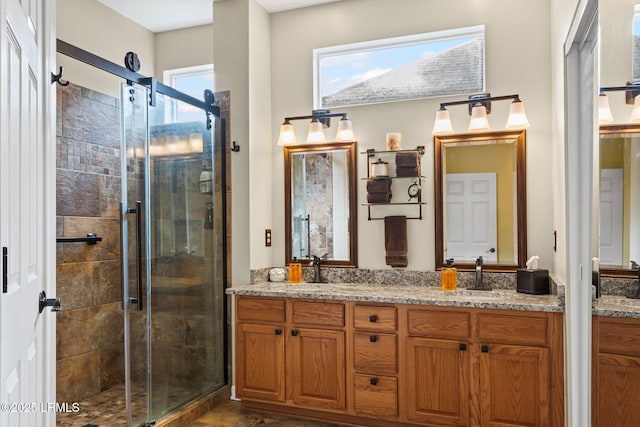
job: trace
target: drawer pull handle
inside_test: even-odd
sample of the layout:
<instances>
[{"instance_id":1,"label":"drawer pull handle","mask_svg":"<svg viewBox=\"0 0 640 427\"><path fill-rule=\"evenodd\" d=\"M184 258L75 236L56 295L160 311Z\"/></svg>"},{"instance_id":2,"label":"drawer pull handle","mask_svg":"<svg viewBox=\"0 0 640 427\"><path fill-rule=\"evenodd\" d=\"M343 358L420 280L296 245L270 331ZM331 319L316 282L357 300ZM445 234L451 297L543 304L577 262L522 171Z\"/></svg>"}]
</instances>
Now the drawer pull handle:
<instances>
[{"instance_id":1,"label":"drawer pull handle","mask_svg":"<svg viewBox=\"0 0 640 427\"><path fill-rule=\"evenodd\" d=\"M370 384L374 386L376 386L378 382L378 379L376 378L371 378L370 380Z\"/></svg>"},{"instance_id":2,"label":"drawer pull handle","mask_svg":"<svg viewBox=\"0 0 640 427\"><path fill-rule=\"evenodd\" d=\"M490 352L489 351L489 349L488 345L482 345L481 348L481 352L486 353Z\"/></svg>"},{"instance_id":3,"label":"drawer pull handle","mask_svg":"<svg viewBox=\"0 0 640 427\"><path fill-rule=\"evenodd\" d=\"M370 314L369 319L371 323L375 323L377 320L377 316L375 315L371 315Z\"/></svg>"},{"instance_id":4,"label":"drawer pull handle","mask_svg":"<svg viewBox=\"0 0 640 427\"><path fill-rule=\"evenodd\" d=\"M298 330L293 329L291 332L292 337L293 336L297 336L298 334Z\"/></svg>"},{"instance_id":5,"label":"drawer pull handle","mask_svg":"<svg viewBox=\"0 0 640 427\"><path fill-rule=\"evenodd\" d=\"M282 329L278 328L276 329L275 330L275 335L281 335L282 333Z\"/></svg>"},{"instance_id":6,"label":"drawer pull handle","mask_svg":"<svg viewBox=\"0 0 640 427\"><path fill-rule=\"evenodd\" d=\"M372 335L369 337L370 341L370 342L375 343L377 340L377 336L373 335Z\"/></svg>"},{"instance_id":7,"label":"drawer pull handle","mask_svg":"<svg viewBox=\"0 0 640 427\"><path fill-rule=\"evenodd\" d=\"M459 350L462 351L466 351L467 349L467 345L464 343L460 343L459 346Z\"/></svg>"}]
</instances>

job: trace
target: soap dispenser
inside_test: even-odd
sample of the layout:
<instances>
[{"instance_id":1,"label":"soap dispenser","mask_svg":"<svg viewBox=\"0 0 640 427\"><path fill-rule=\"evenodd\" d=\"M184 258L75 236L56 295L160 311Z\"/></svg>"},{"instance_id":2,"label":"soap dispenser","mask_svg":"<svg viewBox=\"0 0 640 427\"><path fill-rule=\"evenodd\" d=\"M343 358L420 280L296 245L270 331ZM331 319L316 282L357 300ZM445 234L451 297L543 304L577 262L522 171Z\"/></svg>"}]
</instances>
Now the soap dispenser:
<instances>
[{"instance_id":1,"label":"soap dispenser","mask_svg":"<svg viewBox=\"0 0 640 427\"><path fill-rule=\"evenodd\" d=\"M442 290L457 290L457 272L454 266L454 258L450 258L446 260L446 266L443 267L441 271L441 286Z\"/></svg>"},{"instance_id":2,"label":"soap dispenser","mask_svg":"<svg viewBox=\"0 0 640 427\"><path fill-rule=\"evenodd\" d=\"M289 263L289 281L292 285L293 284L301 283L302 279L302 275L301 262L300 264L295 256L292 261L292 262Z\"/></svg>"}]
</instances>

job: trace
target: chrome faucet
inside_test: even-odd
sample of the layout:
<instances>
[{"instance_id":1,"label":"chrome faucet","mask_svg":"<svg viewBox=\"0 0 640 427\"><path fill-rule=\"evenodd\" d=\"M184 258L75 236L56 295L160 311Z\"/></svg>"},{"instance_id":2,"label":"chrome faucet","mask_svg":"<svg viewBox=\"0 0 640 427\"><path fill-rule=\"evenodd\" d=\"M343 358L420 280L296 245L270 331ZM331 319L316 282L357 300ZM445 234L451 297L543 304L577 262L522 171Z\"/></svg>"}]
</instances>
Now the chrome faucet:
<instances>
[{"instance_id":1,"label":"chrome faucet","mask_svg":"<svg viewBox=\"0 0 640 427\"><path fill-rule=\"evenodd\" d=\"M482 273L483 263L484 261L482 256L480 256L476 259L475 266L475 285L473 289L476 290L492 290L489 288L485 288L483 284L483 278Z\"/></svg>"}]
</instances>

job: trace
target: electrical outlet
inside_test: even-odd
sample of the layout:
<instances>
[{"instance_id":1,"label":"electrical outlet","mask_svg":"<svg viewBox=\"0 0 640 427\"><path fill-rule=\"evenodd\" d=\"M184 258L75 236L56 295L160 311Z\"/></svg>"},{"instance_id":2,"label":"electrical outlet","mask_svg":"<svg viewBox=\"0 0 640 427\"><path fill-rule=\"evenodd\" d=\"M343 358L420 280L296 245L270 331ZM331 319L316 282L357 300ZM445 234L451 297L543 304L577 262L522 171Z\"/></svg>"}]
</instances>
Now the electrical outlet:
<instances>
[{"instance_id":1,"label":"electrical outlet","mask_svg":"<svg viewBox=\"0 0 640 427\"><path fill-rule=\"evenodd\" d=\"M271 229L266 229L265 232L265 245L266 247L270 247L272 244L272 234Z\"/></svg>"}]
</instances>

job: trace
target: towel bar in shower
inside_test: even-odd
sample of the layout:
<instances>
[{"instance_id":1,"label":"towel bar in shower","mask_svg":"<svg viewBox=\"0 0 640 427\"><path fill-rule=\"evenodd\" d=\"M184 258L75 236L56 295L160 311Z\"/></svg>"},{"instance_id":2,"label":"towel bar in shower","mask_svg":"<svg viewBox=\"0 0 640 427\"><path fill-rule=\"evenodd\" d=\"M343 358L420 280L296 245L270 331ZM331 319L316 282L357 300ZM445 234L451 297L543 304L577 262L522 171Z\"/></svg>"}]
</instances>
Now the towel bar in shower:
<instances>
[{"instance_id":1,"label":"towel bar in shower","mask_svg":"<svg viewBox=\"0 0 640 427\"><path fill-rule=\"evenodd\" d=\"M84 237L57 237L56 240L57 243L66 243L81 242L85 242L89 245L95 245L97 242L102 241L102 237L98 237L96 233L89 233Z\"/></svg>"}]
</instances>

